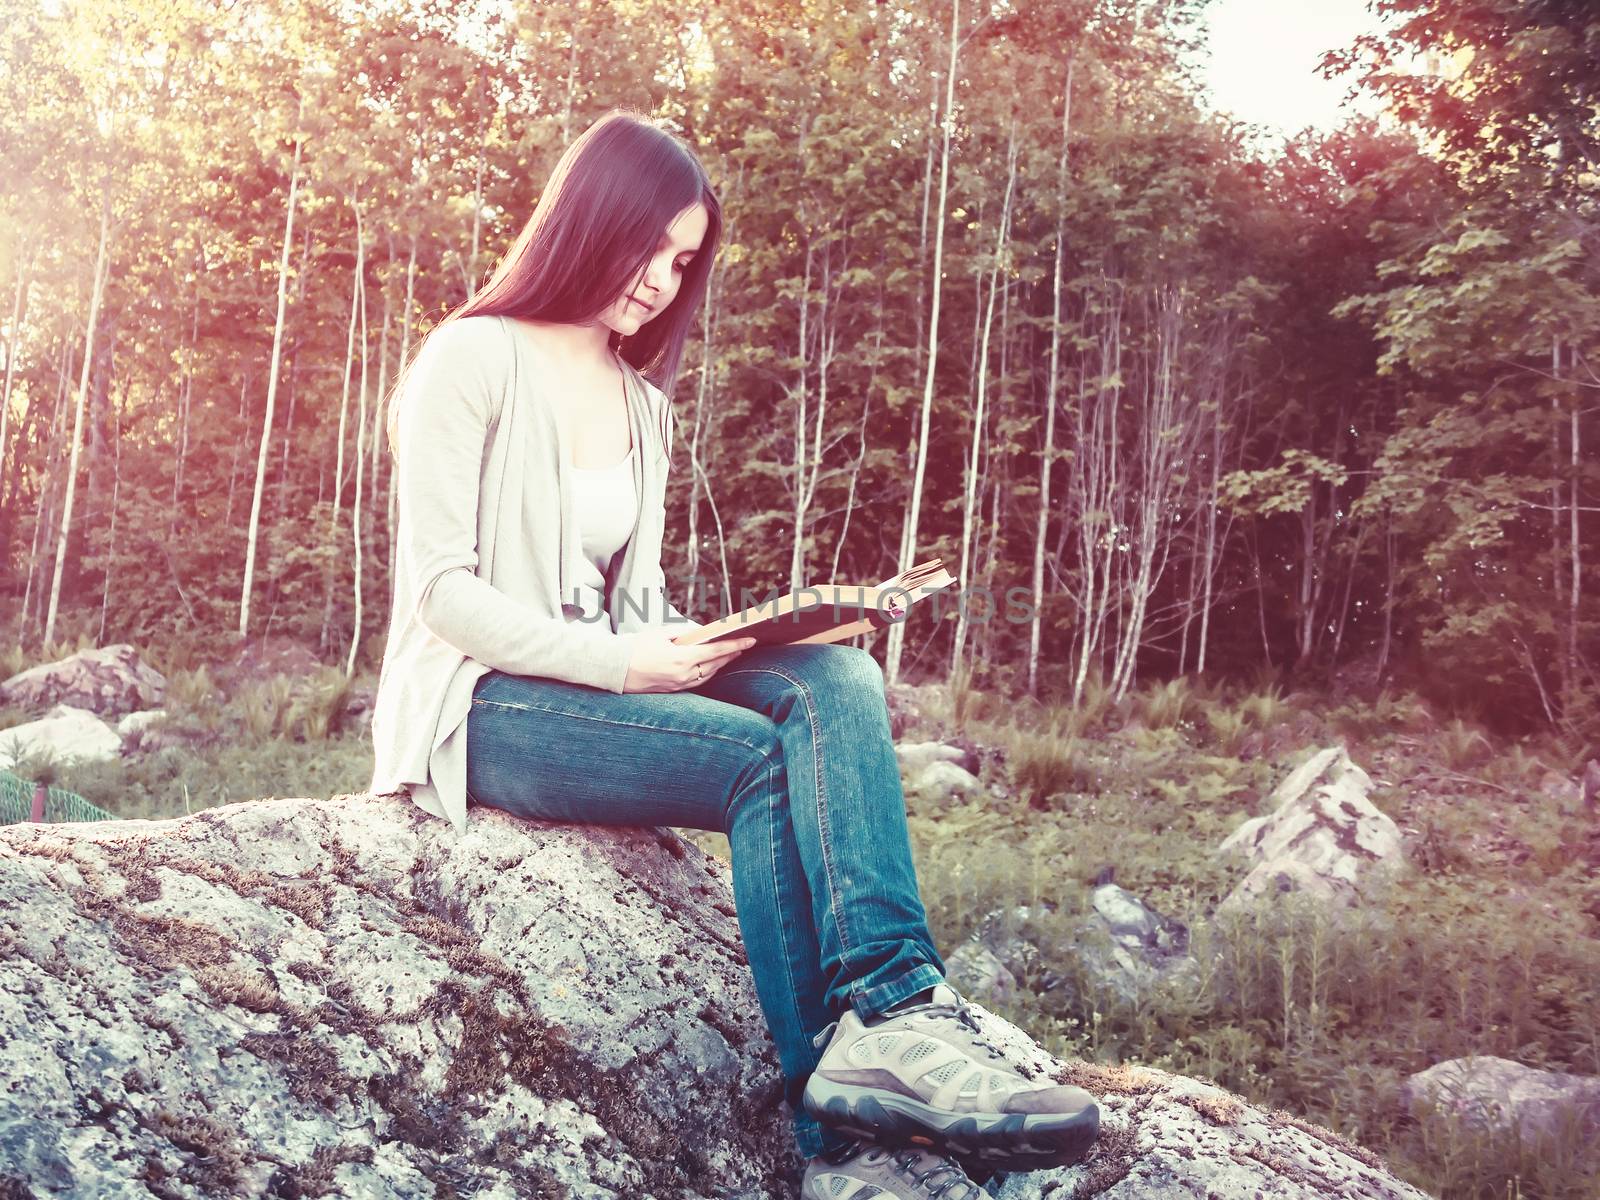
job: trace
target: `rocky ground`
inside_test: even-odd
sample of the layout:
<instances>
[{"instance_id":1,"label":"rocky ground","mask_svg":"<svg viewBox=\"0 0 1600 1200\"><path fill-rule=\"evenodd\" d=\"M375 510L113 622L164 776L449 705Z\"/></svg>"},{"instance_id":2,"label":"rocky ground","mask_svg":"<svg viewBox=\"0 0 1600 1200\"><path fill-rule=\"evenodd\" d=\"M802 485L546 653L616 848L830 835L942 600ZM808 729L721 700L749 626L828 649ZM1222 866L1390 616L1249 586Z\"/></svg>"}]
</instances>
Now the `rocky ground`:
<instances>
[{"instance_id":1,"label":"rocky ground","mask_svg":"<svg viewBox=\"0 0 1600 1200\"><path fill-rule=\"evenodd\" d=\"M747 973L725 866L669 831L558 827L475 809L465 838L401 799L350 797L241 803L173 820L0 828L0 900L13 918L0 936L0 1153L7 1197L398 1196L720 1198L793 1196L798 1172L772 1050ZM1049 1196L1419 1197L1369 1154L1312 1124L1252 1107L1212 1086L1156 1072L1053 1060L1013 1027L980 1008L984 1031L1029 1064L1093 1089L1105 1099L1105 1136L1082 1166L1009 1177L1004 1200Z\"/></svg>"},{"instance_id":2,"label":"rocky ground","mask_svg":"<svg viewBox=\"0 0 1600 1200\"><path fill-rule=\"evenodd\" d=\"M465 1183L481 1195L788 1196L796 1172L772 1056L743 961L719 834L550 828L477 808L463 840L403 802L352 797L225 804L185 819L0 828L0 898L16 916L0 935L0 1165L0 1196L451 1195ZM914 829L965 846L969 828L1002 828L973 861L987 877L1014 872L1034 844L1073 828L1122 857L1085 871L1075 858L1025 905L1008 898L952 936L946 965L965 992L1025 1019L1111 1007L1150 1015L1156 1046L1168 1038L1159 1006L1214 981L1216 942L1196 945L1188 925L1299 904L1360 920L1383 911L1394 888L1486 874L1534 905L1531 877L1600 862L1600 821L1576 821L1600 784L1526 755L1507 766L1480 736L1398 708L1359 710L1335 742L1308 712L1277 707L1232 728L1216 785L1187 770L1202 755L1148 707L1121 714L1094 738L1032 744L955 731L943 686L891 687L891 721ZM82 758L114 781L121 766L198 753L263 709L286 755L311 754L311 727L360 725L371 699L282 645L182 679L171 720L167 682L127 646L85 652L0 682L0 762ZM1105 1097L1105 1137L1081 1167L1008 1179L1001 1197L1414 1195L1350 1142L1284 1112L1254 1107L1207 1081L1146 1069L1050 1059L1047 1067ZM1444 1048L1377 1089L1388 1122L1445 1121L1444 1153L1505 1159L1446 1195L1473 1195L1485 1178L1529 1179L1525 1159L1582 1195L1585 1147L1600 1135L1600 1077L1430 1041ZM1580 954L1553 961L1528 928L1526 972L1535 1031L1581 1021ZM1128 810L1146 825L1175 818L1203 838L1188 869L1216 888L1199 908L1168 909L1181 890L1142 894L1136 878L1181 878L1147 866L1180 836L1140 827L1106 838ZM1177 805L1117 809L1117 762L1156 745L1133 773ZM1458 972L1515 967L1449 945ZM998 1016L984 1015L1022 1058L1043 1053ZM1259 1018L1216 1009L1207 1018L1224 1039ZM1265 1029L1240 1050L1250 1061L1288 1030ZM1256 799L1237 788L1270 760L1276 765Z\"/></svg>"}]
</instances>

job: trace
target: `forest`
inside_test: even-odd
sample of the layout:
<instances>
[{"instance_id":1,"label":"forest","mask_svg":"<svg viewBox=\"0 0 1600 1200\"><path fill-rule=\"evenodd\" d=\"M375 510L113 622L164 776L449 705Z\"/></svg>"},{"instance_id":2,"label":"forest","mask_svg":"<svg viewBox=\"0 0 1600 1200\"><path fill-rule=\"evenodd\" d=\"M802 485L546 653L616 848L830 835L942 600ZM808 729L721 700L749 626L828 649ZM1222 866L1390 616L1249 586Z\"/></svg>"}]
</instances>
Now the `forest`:
<instances>
[{"instance_id":1,"label":"forest","mask_svg":"<svg viewBox=\"0 0 1600 1200\"><path fill-rule=\"evenodd\" d=\"M34 649L74 638L223 647L238 637L291 636L352 671L381 655L394 520L393 469L379 430L401 366L435 320L470 294L526 219L556 155L599 111L622 105L663 118L706 162L729 220L723 250L673 397L686 454L670 486L666 574L675 595L714 598L833 580L874 582L934 554L972 588L1024 589L1038 616L1021 622L973 605L890 631L890 677L956 676L1076 700L1092 676L1118 694L1154 678L1270 673L1407 685L1499 728L1595 735L1595 457L1584 452L1597 397L1596 32L1589 6L1552 0L1382 0L1387 32L1328 55L1325 70L1384 100L1383 114L1261 154L1240 123L1207 108L1194 75L1199 0L1024 0L986 5L590 2L520 5L386 2L49 4L6 0L0 38L3 169L0 595L13 644Z\"/></svg>"},{"instance_id":2,"label":"forest","mask_svg":"<svg viewBox=\"0 0 1600 1200\"><path fill-rule=\"evenodd\" d=\"M25 814L28 795L97 818L168 818L267 797L353 798L371 779L369 715L389 618L398 504L384 424L406 365L435 323L474 293L518 235L563 148L607 110L648 114L697 150L718 190L724 240L670 396L677 424L662 565L672 601L703 623L756 596L832 582L872 584L938 556L973 601L923 608L860 643L883 663L922 891L940 947L1011 956L983 997L1058 1054L1101 1066L1136 1063L1202 1078L1377 1149L1404 1178L1447 1200L1591 1200L1600 1176L1592 1130L1575 1123L1533 1139L1409 1107L1419 1078L1477 1055L1600 1096L1600 456L1600 10L1587 0L1371 0L1374 32L1327 51L1318 69L1370 103L1340 126L1274 140L1213 104L1203 78L1208 0L720 0L0 0L0 681L95 648L144 660L164 697L141 690L96 761L67 762L7 740L50 706L38 690L0 694L0 812ZM1361 903L1228 914L1240 872L1219 853L1313 759L1327 764L1406 870ZM1186 938L1185 970L1107 984L1083 938L1091 898L1114 886ZM944 787L908 762L943 753Z\"/></svg>"}]
</instances>

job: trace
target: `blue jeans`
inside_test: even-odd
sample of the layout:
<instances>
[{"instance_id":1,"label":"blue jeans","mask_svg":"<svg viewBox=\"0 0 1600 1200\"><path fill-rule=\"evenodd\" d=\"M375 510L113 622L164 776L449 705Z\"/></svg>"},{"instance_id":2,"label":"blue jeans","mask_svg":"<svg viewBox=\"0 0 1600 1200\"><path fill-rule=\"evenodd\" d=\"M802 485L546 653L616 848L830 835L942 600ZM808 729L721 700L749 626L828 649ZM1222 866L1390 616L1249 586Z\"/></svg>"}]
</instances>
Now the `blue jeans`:
<instances>
[{"instance_id":1,"label":"blue jeans","mask_svg":"<svg viewBox=\"0 0 1600 1200\"><path fill-rule=\"evenodd\" d=\"M915 879L898 764L891 738L882 669L866 650L838 644L755 647L736 657L697 689L668 693L614 693L555 679L490 672L476 686L467 728L467 783L470 799L523 817L617 825L673 826L721 831L730 839L734 900L755 988L779 1055L798 1148L810 1158L848 1140L817 1123L800 1104L805 1082L821 1055L810 1040L850 1006L865 1019L944 979L944 963L933 946Z\"/></svg>"}]
</instances>

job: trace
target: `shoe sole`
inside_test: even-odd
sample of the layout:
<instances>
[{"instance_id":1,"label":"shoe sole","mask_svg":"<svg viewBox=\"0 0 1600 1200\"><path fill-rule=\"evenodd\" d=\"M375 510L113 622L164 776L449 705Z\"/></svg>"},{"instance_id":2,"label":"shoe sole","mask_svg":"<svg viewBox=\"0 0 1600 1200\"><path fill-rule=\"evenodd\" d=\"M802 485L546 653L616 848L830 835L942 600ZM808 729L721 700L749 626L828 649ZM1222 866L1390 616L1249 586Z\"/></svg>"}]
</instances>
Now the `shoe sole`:
<instances>
[{"instance_id":1,"label":"shoe sole","mask_svg":"<svg viewBox=\"0 0 1600 1200\"><path fill-rule=\"evenodd\" d=\"M1093 1104L1072 1115L1046 1114L955 1113L930 1106L912 1098L874 1088L835 1083L813 1074L803 1094L803 1108L820 1122L854 1135L887 1143L918 1145L948 1154L959 1155L996 1170L1023 1171L1070 1165L1082 1160L1098 1137L1099 1109Z\"/></svg>"}]
</instances>

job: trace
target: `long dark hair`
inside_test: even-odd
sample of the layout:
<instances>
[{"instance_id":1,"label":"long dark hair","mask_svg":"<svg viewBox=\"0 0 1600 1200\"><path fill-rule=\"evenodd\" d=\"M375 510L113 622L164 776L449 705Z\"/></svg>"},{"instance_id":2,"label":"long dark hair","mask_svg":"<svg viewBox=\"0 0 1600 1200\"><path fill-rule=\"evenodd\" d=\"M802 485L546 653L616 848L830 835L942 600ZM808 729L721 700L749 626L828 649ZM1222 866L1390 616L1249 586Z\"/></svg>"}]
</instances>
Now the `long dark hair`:
<instances>
[{"instance_id":1,"label":"long dark hair","mask_svg":"<svg viewBox=\"0 0 1600 1200\"><path fill-rule=\"evenodd\" d=\"M616 107L600 117L564 150L532 214L487 281L469 299L440 319L435 329L452 320L473 315L498 315L549 322L582 323L593 321L632 285L647 265L670 221L698 201L707 208L708 226L703 243L687 267L673 301L632 336L611 333L611 348L670 398L661 415L663 442L667 442L670 401L688 334L703 300L721 232L721 207L703 165L687 143L636 110ZM396 409L391 402L387 424L390 444L394 446Z\"/></svg>"}]
</instances>

